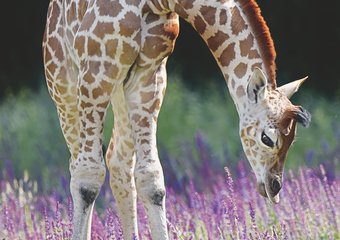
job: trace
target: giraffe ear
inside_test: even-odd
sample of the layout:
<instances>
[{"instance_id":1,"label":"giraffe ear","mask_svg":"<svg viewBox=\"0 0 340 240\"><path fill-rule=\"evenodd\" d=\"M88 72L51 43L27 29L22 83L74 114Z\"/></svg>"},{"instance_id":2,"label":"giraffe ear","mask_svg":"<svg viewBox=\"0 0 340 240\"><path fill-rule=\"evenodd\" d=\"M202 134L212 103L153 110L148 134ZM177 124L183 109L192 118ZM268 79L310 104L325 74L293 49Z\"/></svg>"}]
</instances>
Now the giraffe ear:
<instances>
[{"instance_id":1,"label":"giraffe ear","mask_svg":"<svg viewBox=\"0 0 340 240\"><path fill-rule=\"evenodd\" d=\"M302 84L308 77L307 75L307 77L291 82L282 86L276 89L278 90L282 93L289 99L294 93L298 91L299 88Z\"/></svg>"},{"instance_id":2,"label":"giraffe ear","mask_svg":"<svg viewBox=\"0 0 340 240\"><path fill-rule=\"evenodd\" d=\"M255 68L251 77L250 78L247 88L247 94L248 98L251 102L256 103L260 102L265 98L267 89L267 79L261 69L257 68Z\"/></svg>"}]
</instances>

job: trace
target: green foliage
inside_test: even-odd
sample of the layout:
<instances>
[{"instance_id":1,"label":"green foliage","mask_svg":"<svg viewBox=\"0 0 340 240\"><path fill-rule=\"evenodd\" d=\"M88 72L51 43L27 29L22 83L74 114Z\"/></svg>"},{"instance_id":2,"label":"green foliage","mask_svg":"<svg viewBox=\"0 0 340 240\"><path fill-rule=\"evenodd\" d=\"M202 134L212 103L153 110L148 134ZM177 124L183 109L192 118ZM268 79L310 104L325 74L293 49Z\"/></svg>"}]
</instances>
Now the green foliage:
<instances>
[{"instance_id":1,"label":"green foliage","mask_svg":"<svg viewBox=\"0 0 340 240\"><path fill-rule=\"evenodd\" d=\"M225 95L219 94L218 90L212 87L204 93L193 92L185 88L181 82L175 79L176 81L170 80L166 95L159 119L158 141L160 146L170 150L171 154L181 154L184 150L179 148L187 143L193 143L193 135L198 131L206 137L214 152L219 156L223 156L223 151L225 150L232 154L233 157L236 157L240 144L238 129L238 115L230 97ZM225 86L225 93L227 93L227 89Z\"/></svg>"},{"instance_id":2,"label":"green foliage","mask_svg":"<svg viewBox=\"0 0 340 240\"><path fill-rule=\"evenodd\" d=\"M42 89L36 94L26 91L22 91L19 95L9 97L0 105L0 158L2 163L6 160L12 160L16 171L22 173L25 169L29 170L30 174L34 176L38 176L46 173L42 170L49 170L47 174L51 174L55 168L64 167L69 157L65 142L60 129L56 111L54 106L48 94L46 89Z\"/></svg>"},{"instance_id":3,"label":"green foliage","mask_svg":"<svg viewBox=\"0 0 340 240\"><path fill-rule=\"evenodd\" d=\"M207 140L217 158L223 160L228 152L228 163L222 163L230 165L245 157L241 156L241 146L238 134L238 117L233 103L227 92L227 86L224 91L211 87L203 92L194 92L184 87L182 83L174 77L170 77L168 89L159 118L158 137L159 149L167 149L172 156L184 158L188 150L193 149L187 146L193 146L195 133L200 132ZM60 170L67 171L69 154L59 126L56 110L45 88L41 88L37 94L27 91L23 91L18 95L8 97L0 106L0 162L7 160L12 160L17 172L22 173L26 168L34 176L48 177L53 171ZM312 114L312 124L307 130L299 125L296 143L292 147L288 155L287 168L294 168L305 163L305 159L314 164L318 164L325 154L329 154L339 145L338 141L340 136L339 111L336 107L340 104L335 102L330 103L314 94L304 92L302 98L292 101L306 107ZM105 138L106 144L110 138L113 119L112 114L109 110L105 127Z\"/></svg>"},{"instance_id":4,"label":"green foliage","mask_svg":"<svg viewBox=\"0 0 340 240\"><path fill-rule=\"evenodd\" d=\"M295 104L303 106L311 112L312 116L312 121L309 128L303 128L302 126L298 126L296 141L295 142L289 151L287 164L288 168L293 168L297 165L302 165L306 157L310 163L316 164L320 163L320 159L329 158L335 148L339 147L340 133L340 122L339 102L331 102L321 97L315 97L316 93L310 93L312 92L300 94L304 95L298 99L293 101Z\"/></svg>"}]
</instances>

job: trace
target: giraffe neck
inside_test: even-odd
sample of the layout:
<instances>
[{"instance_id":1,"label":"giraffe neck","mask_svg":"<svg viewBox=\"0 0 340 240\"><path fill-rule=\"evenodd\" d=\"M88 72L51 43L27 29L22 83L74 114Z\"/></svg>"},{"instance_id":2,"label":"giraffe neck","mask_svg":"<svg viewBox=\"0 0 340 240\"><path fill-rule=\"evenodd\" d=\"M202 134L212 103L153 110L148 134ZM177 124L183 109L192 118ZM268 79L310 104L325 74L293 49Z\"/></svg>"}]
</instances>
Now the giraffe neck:
<instances>
[{"instance_id":1,"label":"giraffe neck","mask_svg":"<svg viewBox=\"0 0 340 240\"><path fill-rule=\"evenodd\" d=\"M228 86L229 91L240 114L245 105L247 84L250 77L255 67L259 67L265 70L272 88L276 88L275 77L275 51L268 29L260 15L257 4L252 0L242 0L237 1L231 0L211 1L201 0L171 0L167 3L170 10L175 12L192 25L203 39L211 51L221 70ZM255 21L260 21L260 29L256 32L251 21L253 16L245 15L245 8L252 8L250 14L254 13L259 15ZM265 36L259 36L266 38L261 42L258 35L259 32L266 32ZM166 6L162 0L156 0L163 3L157 6ZM269 48L269 53L264 48Z\"/></svg>"}]
</instances>

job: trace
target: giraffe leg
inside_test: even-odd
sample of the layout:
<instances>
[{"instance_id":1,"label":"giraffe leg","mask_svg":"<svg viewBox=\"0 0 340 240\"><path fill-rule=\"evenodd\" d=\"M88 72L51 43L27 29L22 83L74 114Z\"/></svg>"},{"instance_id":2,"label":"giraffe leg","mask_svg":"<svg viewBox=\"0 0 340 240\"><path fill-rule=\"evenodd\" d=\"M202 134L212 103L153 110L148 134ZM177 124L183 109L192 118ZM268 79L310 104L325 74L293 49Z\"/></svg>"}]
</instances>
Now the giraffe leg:
<instances>
[{"instance_id":1,"label":"giraffe leg","mask_svg":"<svg viewBox=\"0 0 340 240\"><path fill-rule=\"evenodd\" d=\"M129 116L134 136L137 159L134 173L136 184L138 197L142 200L148 217L152 236L154 240L168 239L165 204L165 190L163 173L162 168L160 163L156 146L156 136L157 118L165 91L166 85L166 72L165 68L166 58L155 72L148 73L142 68L136 70L135 79L131 86L126 86L126 97L128 105Z\"/></svg>"},{"instance_id":2,"label":"giraffe leg","mask_svg":"<svg viewBox=\"0 0 340 240\"><path fill-rule=\"evenodd\" d=\"M116 200L118 209L118 213L122 224L124 239L133 239L133 237L138 237L137 216L137 209L136 205L137 195L134 178L135 156L134 144L131 127L128 117L128 113L124 95L123 86L121 85L115 89L111 103L113 108L114 116L114 129L106 156L107 164L110 174L110 182L111 188Z\"/></svg>"},{"instance_id":3,"label":"giraffe leg","mask_svg":"<svg viewBox=\"0 0 340 240\"><path fill-rule=\"evenodd\" d=\"M106 111L110 98L113 87L112 83L103 80L101 74L93 71L99 62L89 61L83 63L80 70L78 86L78 92L79 130L79 151L77 159L71 161L70 167L71 177L71 182L70 184L74 207L74 222L73 239L90 239L91 235L91 224L93 207L102 185L105 179L105 174L106 170L103 158L102 146L103 140L103 124Z\"/></svg>"},{"instance_id":4,"label":"giraffe leg","mask_svg":"<svg viewBox=\"0 0 340 240\"><path fill-rule=\"evenodd\" d=\"M109 101L109 97L105 97L105 93L101 101L93 101L87 98L83 91L77 91L77 82L78 69L67 68L66 66L73 66L64 59L61 65L57 65L52 59L49 64L45 64L46 78L49 92L56 105L58 113L61 128L69 150L71 154L70 163L71 180L70 187L74 206L73 231L73 235L72 239L90 239L91 218L94 201L98 194L105 177L105 166L102 160L102 151L101 147L102 137L102 123L107 105ZM86 85L80 81L80 89ZM51 75L54 70L57 74ZM87 104L91 101L96 104ZM101 94L99 90L98 94Z\"/></svg>"}]
</instances>

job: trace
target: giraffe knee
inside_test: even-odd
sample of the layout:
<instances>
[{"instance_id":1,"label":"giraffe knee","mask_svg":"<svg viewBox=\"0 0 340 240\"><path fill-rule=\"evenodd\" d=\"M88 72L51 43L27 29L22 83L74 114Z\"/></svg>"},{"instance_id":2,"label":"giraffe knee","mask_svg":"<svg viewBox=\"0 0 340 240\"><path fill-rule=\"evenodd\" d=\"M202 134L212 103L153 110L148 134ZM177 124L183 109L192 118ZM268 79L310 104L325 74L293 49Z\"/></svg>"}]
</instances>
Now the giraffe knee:
<instances>
[{"instance_id":1,"label":"giraffe knee","mask_svg":"<svg viewBox=\"0 0 340 240\"><path fill-rule=\"evenodd\" d=\"M165 197L165 189L158 189L154 191L153 191L149 197L150 197L151 202L155 205L162 207L163 205L163 201Z\"/></svg>"},{"instance_id":2,"label":"giraffe knee","mask_svg":"<svg viewBox=\"0 0 340 240\"><path fill-rule=\"evenodd\" d=\"M166 193L165 187L162 178L145 178L139 182L139 178L137 176L137 188L138 194L144 202L159 206L163 206L164 201Z\"/></svg>"},{"instance_id":3,"label":"giraffe knee","mask_svg":"<svg viewBox=\"0 0 340 240\"><path fill-rule=\"evenodd\" d=\"M150 204L162 207L165 199L166 193L166 191L164 187L162 186L152 186L154 187L141 188L137 189L138 195L144 203Z\"/></svg>"},{"instance_id":4,"label":"giraffe knee","mask_svg":"<svg viewBox=\"0 0 340 240\"><path fill-rule=\"evenodd\" d=\"M85 187L81 187L79 191L80 191L80 195L83 201L84 205L84 210L88 208L89 206L93 204L97 197L99 192L99 189L91 188L92 189Z\"/></svg>"},{"instance_id":5,"label":"giraffe knee","mask_svg":"<svg viewBox=\"0 0 340 240\"><path fill-rule=\"evenodd\" d=\"M94 203L97 197L104 182L106 169L101 163L100 163L95 166L89 167L82 165L71 164L71 178L70 187L72 197L75 203L77 203L79 208L80 206L84 212Z\"/></svg>"}]
</instances>

